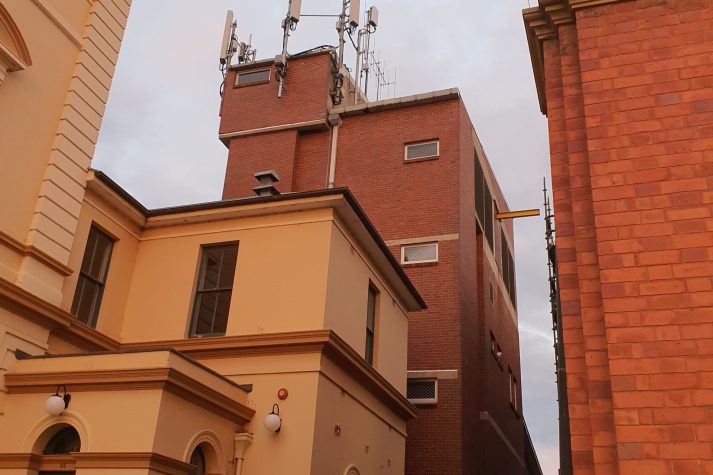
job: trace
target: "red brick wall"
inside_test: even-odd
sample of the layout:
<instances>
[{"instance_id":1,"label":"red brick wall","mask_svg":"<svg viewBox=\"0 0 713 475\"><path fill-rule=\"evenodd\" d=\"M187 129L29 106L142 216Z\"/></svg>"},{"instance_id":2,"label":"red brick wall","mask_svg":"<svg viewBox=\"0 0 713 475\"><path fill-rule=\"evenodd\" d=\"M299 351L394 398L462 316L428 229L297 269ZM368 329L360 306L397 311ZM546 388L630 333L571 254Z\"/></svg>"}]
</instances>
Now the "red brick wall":
<instances>
[{"instance_id":1,"label":"red brick wall","mask_svg":"<svg viewBox=\"0 0 713 475\"><path fill-rule=\"evenodd\" d=\"M517 328L510 317L502 314L506 296L498 295L498 305L487 312L477 309L485 294L477 278L485 272L492 273L494 284L500 277L500 272L478 258L477 248L483 234L476 236L473 129L462 101L453 100L343 117L338 136L335 185L349 187L384 239L391 240L458 233L459 238L439 241L439 263L404 267L429 306L428 310L411 314L409 322L408 366L410 370L458 369L459 377L454 380L439 380L437 406L420 406L419 417L408 425L406 468L408 474L431 473L525 473L507 445L515 446L524 455L522 422L509 407L507 366L496 374L485 370L489 354L489 328L497 327L503 349L520 381ZM257 170L276 168L281 177L280 191L302 191L326 187L331 131L304 133L291 131L231 139L224 198L250 195L256 183L252 175ZM440 155L437 160L404 163L404 144L428 139L440 139ZM486 163L486 173L490 177L493 196L502 211L507 206ZM301 83L297 70L319 78L321 72L301 70L300 61L292 61L291 80ZM223 115L222 131L237 130L231 122L242 113L235 101L234 116ZM489 422L481 422L481 411L487 411L509 440L505 442ZM261 120L282 120L282 115L264 109ZM400 259L400 246L391 246L394 256ZM508 223L505 231L512 237Z\"/></svg>"},{"instance_id":2,"label":"red brick wall","mask_svg":"<svg viewBox=\"0 0 713 475\"><path fill-rule=\"evenodd\" d=\"M221 134L322 119L326 119L327 109L331 102L329 95L331 84L331 61L329 53L326 52L289 61L284 93L282 98L277 98L278 82L274 67L270 65L271 71L270 82L240 87L234 87L236 71L231 69L227 75L221 109L221 119L219 132ZM262 69L258 66L254 69Z\"/></svg>"},{"instance_id":3,"label":"red brick wall","mask_svg":"<svg viewBox=\"0 0 713 475\"><path fill-rule=\"evenodd\" d=\"M713 385L707 376L713 371L713 239L713 31L713 0L639 0L577 10L576 24L559 28L559 39L545 41L544 48L550 142L567 360L573 459L576 473L705 473L713 469L712 423Z\"/></svg>"},{"instance_id":4,"label":"red brick wall","mask_svg":"<svg viewBox=\"0 0 713 475\"><path fill-rule=\"evenodd\" d=\"M276 170L281 180L274 186L281 192L287 192L292 191L293 174L295 166L295 154L297 143L297 131L293 129L284 131L233 138L230 142L223 192L223 199L251 196L256 196L252 190L259 182L254 178L254 173L269 170Z\"/></svg>"}]
</instances>

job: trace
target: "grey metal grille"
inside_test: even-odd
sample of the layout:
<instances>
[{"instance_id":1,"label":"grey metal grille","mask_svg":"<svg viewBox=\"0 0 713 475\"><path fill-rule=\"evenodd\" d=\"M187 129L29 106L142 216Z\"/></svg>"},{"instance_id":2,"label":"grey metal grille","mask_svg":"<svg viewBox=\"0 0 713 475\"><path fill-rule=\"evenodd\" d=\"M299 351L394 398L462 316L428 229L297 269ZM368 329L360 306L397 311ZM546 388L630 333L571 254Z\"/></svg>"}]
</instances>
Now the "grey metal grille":
<instances>
[{"instance_id":1,"label":"grey metal grille","mask_svg":"<svg viewBox=\"0 0 713 475\"><path fill-rule=\"evenodd\" d=\"M437 157L439 153L439 148L438 141L432 141L428 142L424 142L415 144L406 145L406 151L405 160L411 160L433 157Z\"/></svg>"},{"instance_id":2,"label":"grey metal grille","mask_svg":"<svg viewBox=\"0 0 713 475\"><path fill-rule=\"evenodd\" d=\"M407 399L414 401L425 402L429 401L434 402L436 401L436 380L408 380L407 385Z\"/></svg>"},{"instance_id":3,"label":"grey metal grille","mask_svg":"<svg viewBox=\"0 0 713 475\"><path fill-rule=\"evenodd\" d=\"M438 257L438 250L437 243L429 243L427 244L404 246L402 249L402 263L431 262L437 261Z\"/></svg>"}]
</instances>

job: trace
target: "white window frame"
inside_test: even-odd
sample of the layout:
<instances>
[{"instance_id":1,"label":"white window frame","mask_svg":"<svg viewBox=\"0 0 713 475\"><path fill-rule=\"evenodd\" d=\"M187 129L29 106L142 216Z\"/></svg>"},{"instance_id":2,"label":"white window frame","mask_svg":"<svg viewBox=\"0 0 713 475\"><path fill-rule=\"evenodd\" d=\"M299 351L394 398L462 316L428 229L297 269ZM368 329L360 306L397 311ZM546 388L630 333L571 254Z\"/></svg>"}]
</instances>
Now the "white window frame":
<instances>
[{"instance_id":1,"label":"white window frame","mask_svg":"<svg viewBox=\"0 0 713 475\"><path fill-rule=\"evenodd\" d=\"M439 258L439 244L436 240L436 242L425 242L421 243L405 244L401 246L401 265L410 265L428 263L434 263L438 262ZM405 262L405 249L413 247L426 246L429 245L435 245L435 259L433 259Z\"/></svg>"},{"instance_id":2,"label":"white window frame","mask_svg":"<svg viewBox=\"0 0 713 475\"><path fill-rule=\"evenodd\" d=\"M436 404L438 401L438 378L426 378L416 377L412 378L407 378L407 393L408 391L408 383L411 381L419 381L434 382L434 398L421 398L409 399L407 400L413 404Z\"/></svg>"},{"instance_id":3,"label":"white window frame","mask_svg":"<svg viewBox=\"0 0 713 475\"><path fill-rule=\"evenodd\" d=\"M236 75L235 80L234 87L243 87L250 86L256 84L262 84L268 82L270 82L272 69L270 68L257 68L259 69L254 69L242 71L238 71ZM253 83L240 85L238 84L240 75L243 74L247 74L254 73L263 72L268 71L268 76L267 80L263 81L257 81Z\"/></svg>"},{"instance_id":4,"label":"white window frame","mask_svg":"<svg viewBox=\"0 0 713 475\"><path fill-rule=\"evenodd\" d=\"M432 140L428 140L417 142L408 143L404 145L404 161L409 162L423 160L438 158L440 155L440 139L434 139ZM408 158L408 151L409 147L421 145L436 142L436 154L434 155L427 156L415 158Z\"/></svg>"}]
</instances>

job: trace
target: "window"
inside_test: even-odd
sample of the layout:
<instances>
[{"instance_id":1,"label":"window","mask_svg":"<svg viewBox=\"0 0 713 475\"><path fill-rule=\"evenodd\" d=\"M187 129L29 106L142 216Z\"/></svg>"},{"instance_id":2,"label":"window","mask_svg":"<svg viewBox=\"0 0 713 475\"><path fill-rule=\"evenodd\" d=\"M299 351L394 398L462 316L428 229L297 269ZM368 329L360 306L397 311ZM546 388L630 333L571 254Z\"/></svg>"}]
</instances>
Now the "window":
<instances>
[{"instance_id":1,"label":"window","mask_svg":"<svg viewBox=\"0 0 713 475\"><path fill-rule=\"evenodd\" d=\"M195 448L191 455L189 464L197 467L196 475L204 475L206 472L206 463L204 454L200 446Z\"/></svg>"},{"instance_id":2,"label":"window","mask_svg":"<svg viewBox=\"0 0 713 475\"><path fill-rule=\"evenodd\" d=\"M437 379L409 379L407 382L407 399L414 404L432 404L437 402Z\"/></svg>"},{"instance_id":3,"label":"window","mask_svg":"<svg viewBox=\"0 0 713 475\"><path fill-rule=\"evenodd\" d=\"M401 247L401 263L404 264L427 263L436 262L438 261L438 243L425 243L427 244L406 245Z\"/></svg>"},{"instance_id":4,"label":"window","mask_svg":"<svg viewBox=\"0 0 713 475\"><path fill-rule=\"evenodd\" d=\"M439 141L437 140L407 144L405 145L404 160L407 161L412 161L438 158L439 154Z\"/></svg>"},{"instance_id":5,"label":"window","mask_svg":"<svg viewBox=\"0 0 713 475\"><path fill-rule=\"evenodd\" d=\"M503 281L508 292L512 305L516 308L515 277L514 263L513 256L506 238L504 231L501 231L501 251L502 273Z\"/></svg>"},{"instance_id":6,"label":"window","mask_svg":"<svg viewBox=\"0 0 713 475\"><path fill-rule=\"evenodd\" d=\"M79 434L77 432L73 427L65 427L52 436L43 449L43 455L63 455L75 452L79 452L81 446Z\"/></svg>"},{"instance_id":7,"label":"window","mask_svg":"<svg viewBox=\"0 0 713 475\"><path fill-rule=\"evenodd\" d=\"M366 331L365 359L368 364L373 365L374 359L374 348L377 306L378 292L370 283L368 290L367 314Z\"/></svg>"},{"instance_id":8,"label":"window","mask_svg":"<svg viewBox=\"0 0 713 475\"><path fill-rule=\"evenodd\" d=\"M235 85L238 87L267 82L270 80L270 69L260 69L262 70L257 70L241 72L237 73L236 81Z\"/></svg>"},{"instance_id":9,"label":"window","mask_svg":"<svg viewBox=\"0 0 713 475\"><path fill-rule=\"evenodd\" d=\"M236 264L238 247L237 243L203 246L202 250L198 281L195 298L190 333L190 337L215 336L225 335Z\"/></svg>"},{"instance_id":10,"label":"window","mask_svg":"<svg viewBox=\"0 0 713 475\"><path fill-rule=\"evenodd\" d=\"M509 386L510 398L510 405L516 413L518 410L518 385L517 380L514 376L510 367L509 369L508 367L510 384Z\"/></svg>"},{"instance_id":11,"label":"window","mask_svg":"<svg viewBox=\"0 0 713 475\"><path fill-rule=\"evenodd\" d=\"M89 233L71 309L71 313L80 321L95 328L105 286L113 244L113 239L92 225Z\"/></svg>"},{"instance_id":12,"label":"window","mask_svg":"<svg viewBox=\"0 0 713 475\"><path fill-rule=\"evenodd\" d=\"M492 306L494 303L494 288L491 280L489 278L489 301Z\"/></svg>"},{"instance_id":13,"label":"window","mask_svg":"<svg viewBox=\"0 0 713 475\"><path fill-rule=\"evenodd\" d=\"M502 370L502 352L501 348L497 342L493 333L490 331L490 336L491 340L490 345L491 352L493 356Z\"/></svg>"},{"instance_id":14,"label":"window","mask_svg":"<svg viewBox=\"0 0 713 475\"><path fill-rule=\"evenodd\" d=\"M493 231L494 227L493 222L493 202L492 195L487 182L482 165L476 153L474 151L475 167L475 201L476 215L481 225L491 250L493 249L493 239L494 241Z\"/></svg>"}]
</instances>

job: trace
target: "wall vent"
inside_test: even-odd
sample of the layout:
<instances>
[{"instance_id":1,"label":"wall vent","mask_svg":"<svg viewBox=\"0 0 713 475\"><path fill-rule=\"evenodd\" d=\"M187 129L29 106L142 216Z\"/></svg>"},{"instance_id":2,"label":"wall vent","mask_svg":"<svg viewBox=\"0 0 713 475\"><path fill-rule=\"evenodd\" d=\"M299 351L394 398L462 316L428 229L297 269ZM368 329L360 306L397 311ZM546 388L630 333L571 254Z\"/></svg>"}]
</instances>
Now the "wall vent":
<instances>
[{"instance_id":1,"label":"wall vent","mask_svg":"<svg viewBox=\"0 0 713 475\"><path fill-rule=\"evenodd\" d=\"M407 144L405 146L405 154L404 158L406 161L433 158L437 158L439 155L439 140L433 140L431 141Z\"/></svg>"},{"instance_id":2,"label":"wall vent","mask_svg":"<svg viewBox=\"0 0 713 475\"><path fill-rule=\"evenodd\" d=\"M409 379L407 382L407 399L414 404L432 404L437 402L437 379Z\"/></svg>"},{"instance_id":3,"label":"wall vent","mask_svg":"<svg viewBox=\"0 0 713 475\"><path fill-rule=\"evenodd\" d=\"M401 263L404 264L427 263L438 262L438 243L424 243L426 244L406 245L401 247Z\"/></svg>"}]
</instances>

